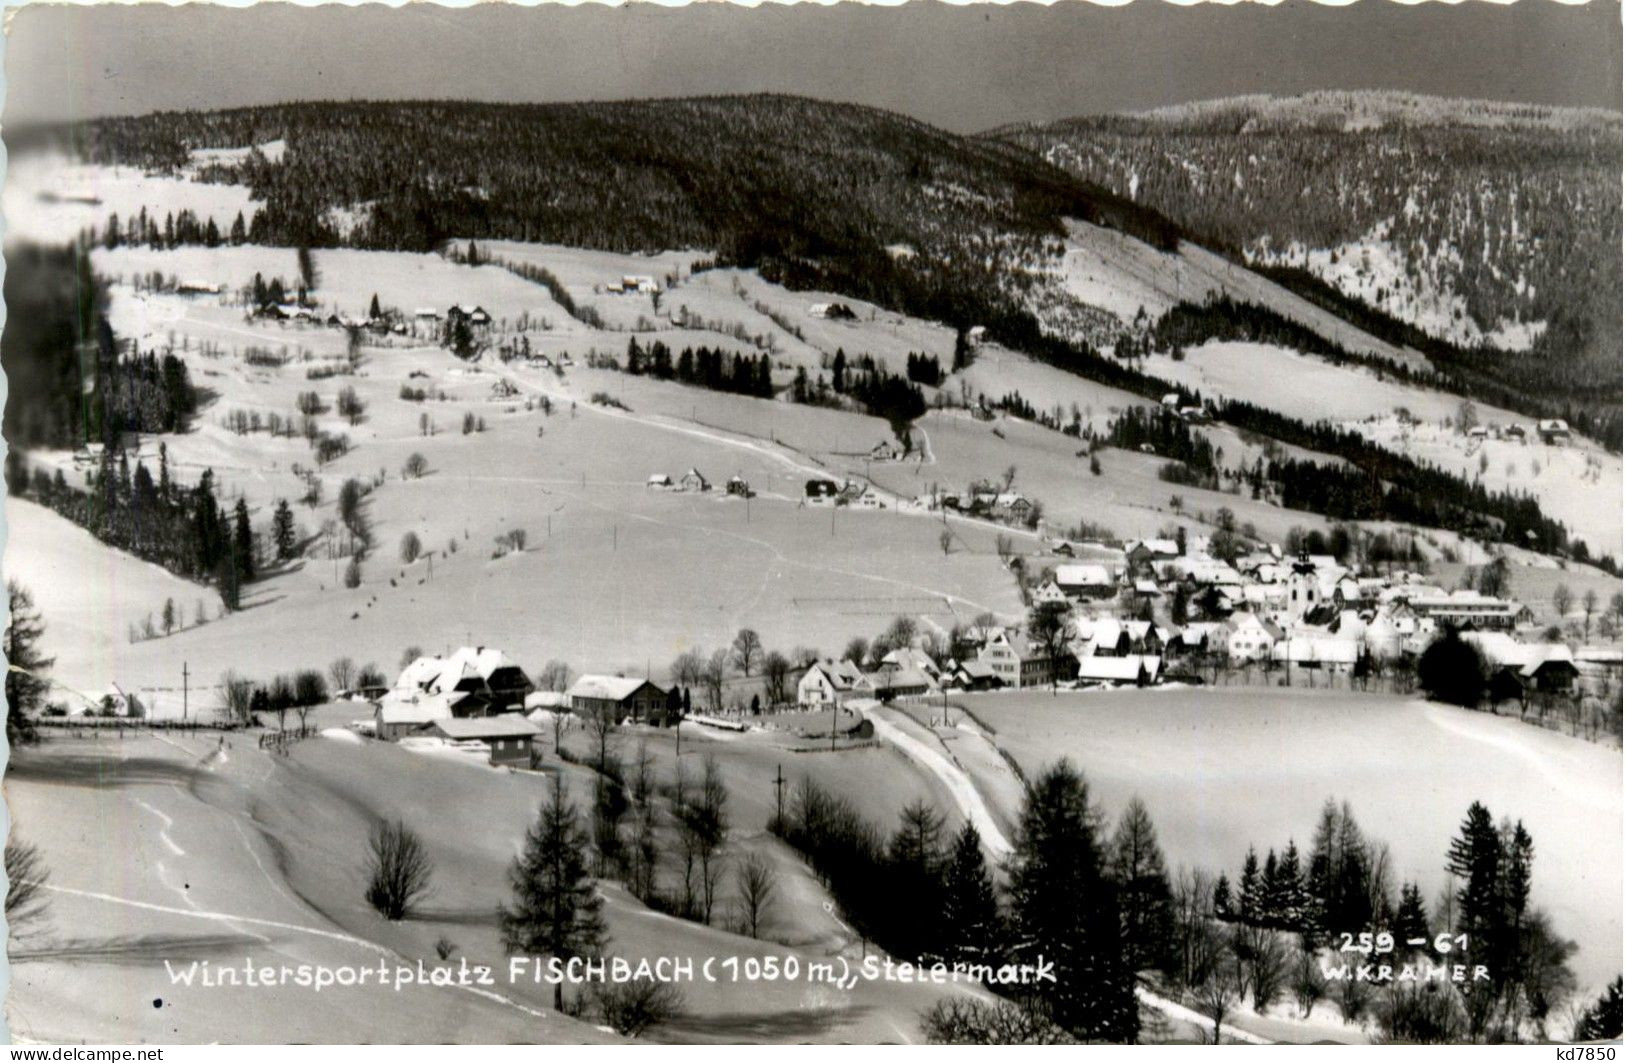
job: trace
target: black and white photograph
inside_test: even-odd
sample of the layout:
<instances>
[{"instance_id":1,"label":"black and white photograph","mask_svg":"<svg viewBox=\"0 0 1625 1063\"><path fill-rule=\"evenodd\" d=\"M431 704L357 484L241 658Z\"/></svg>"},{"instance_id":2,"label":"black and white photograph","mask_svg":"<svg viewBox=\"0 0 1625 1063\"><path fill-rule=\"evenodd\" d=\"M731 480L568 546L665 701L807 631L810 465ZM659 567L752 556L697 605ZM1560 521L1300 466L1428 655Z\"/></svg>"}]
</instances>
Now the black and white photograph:
<instances>
[{"instance_id":1,"label":"black and white photograph","mask_svg":"<svg viewBox=\"0 0 1625 1063\"><path fill-rule=\"evenodd\" d=\"M7 8L3 124L6 765L4 1037L13 1045L610 1044L1608 1045L1620 1041L1624 928L1621 3L1592 2L909 3L35 5Z\"/></svg>"}]
</instances>

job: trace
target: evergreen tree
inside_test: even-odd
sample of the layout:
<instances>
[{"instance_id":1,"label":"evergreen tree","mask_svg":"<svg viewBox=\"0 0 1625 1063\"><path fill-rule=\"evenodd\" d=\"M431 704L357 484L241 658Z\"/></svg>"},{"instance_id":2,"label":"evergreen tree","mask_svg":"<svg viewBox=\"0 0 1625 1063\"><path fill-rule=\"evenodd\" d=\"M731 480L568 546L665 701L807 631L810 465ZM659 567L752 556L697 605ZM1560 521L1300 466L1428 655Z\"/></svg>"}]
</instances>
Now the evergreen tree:
<instances>
[{"instance_id":1,"label":"evergreen tree","mask_svg":"<svg viewBox=\"0 0 1625 1063\"><path fill-rule=\"evenodd\" d=\"M253 538L245 499L239 498L236 504L234 515L234 527L232 539L232 552L239 577L243 583L254 579Z\"/></svg>"},{"instance_id":2,"label":"evergreen tree","mask_svg":"<svg viewBox=\"0 0 1625 1063\"><path fill-rule=\"evenodd\" d=\"M1259 922L1261 911L1261 886L1258 860L1254 849L1249 847L1238 884L1238 916L1243 923L1254 924Z\"/></svg>"},{"instance_id":3,"label":"evergreen tree","mask_svg":"<svg viewBox=\"0 0 1625 1063\"><path fill-rule=\"evenodd\" d=\"M1166 963L1172 930L1172 897L1164 860L1149 813L1142 801L1136 797L1125 808L1112 842L1111 872L1117 887L1122 925L1124 958L1132 972L1152 967L1161 968Z\"/></svg>"},{"instance_id":4,"label":"evergreen tree","mask_svg":"<svg viewBox=\"0 0 1625 1063\"><path fill-rule=\"evenodd\" d=\"M1491 960L1497 967L1510 972L1521 972L1525 969L1524 934L1529 916L1529 897L1534 855L1532 839L1520 821L1515 824L1503 826L1500 832L1501 845L1500 874L1497 886L1499 906L1498 919L1500 940L1495 942Z\"/></svg>"},{"instance_id":5,"label":"evergreen tree","mask_svg":"<svg viewBox=\"0 0 1625 1063\"><path fill-rule=\"evenodd\" d=\"M1234 917L1234 904L1231 886L1227 876L1221 872L1214 886L1212 903L1215 916L1221 920L1228 920Z\"/></svg>"},{"instance_id":6,"label":"evergreen tree","mask_svg":"<svg viewBox=\"0 0 1625 1063\"><path fill-rule=\"evenodd\" d=\"M1488 809L1476 800L1470 807L1457 836L1451 841L1447 857L1446 870L1460 882L1456 895L1458 932L1467 934L1472 941L1488 941L1494 936L1501 923L1499 885L1502 849L1500 839Z\"/></svg>"},{"instance_id":7,"label":"evergreen tree","mask_svg":"<svg viewBox=\"0 0 1625 1063\"><path fill-rule=\"evenodd\" d=\"M1465 640L1452 628L1447 628L1443 634L1428 645L1417 662L1417 682L1420 688L1435 700L1471 708L1477 706L1483 698L1487 684L1487 674L1483 656L1475 645Z\"/></svg>"},{"instance_id":8,"label":"evergreen tree","mask_svg":"<svg viewBox=\"0 0 1625 1063\"><path fill-rule=\"evenodd\" d=\"M889 877L889 892L895 907L891 920L893 951L910 960L923 958L939 942L944 898L942 837L943 819L926 801L913 801L903 809L901 823L888 848L886 860Z\"/></svg>"},{"instance_id":9,"label":"evergreen tree","mask_svg":"<svg viewBox=\"0 0 1625 1063\"><path fill-rule=\"evenodd\" d=\"M293 556L296 545L296 537L292 509L286 499L279 499L274 512L272 533L278 560L287 560Z\"/></svg>"},{"instance_id":10,"label":"evergreen tree","mask_svg":"<svg viewBox=\"0 0 1625 1063\"><path fill-rule=\"evenodd\" d=\"M1395 917L1394 932L1397 948L1406 953L1418 953L1430 948L1430 944L1419 946L1407 944L1418 939L1428 939L1430 935L1427 912L1420 889L1416 883L1408 882L1402 886L1399 906Z\"/></svg>"},{"instance_id":11,"label":"evergreen tree","mask_svg":"<svg viewBox=\"0 0 1625 1063\"><path fill-rule=\"evenodd\" d=\"M1272 847L1267 852L1260 876L1259 891L1259 924L1266 927L1277 927L1281 925L1281 908L1280 885L1278 878L1278 864L1275 852Z\"/></svg>"},{"instance_id":12,"label":"evergreen tree","mask_svg":"<svg viewBox=\"0 0 1625 1063\"><path fill-rule=\"evenodd\" d=\"M1123 960L1120 921L1115 890L1105 868L1085 780L1064 759L1044 772L1028 792L1010 865L1009 886L1016 958L1035 965L1041 957L1054 965L1055 982L1035 987L1034 995L1054 1022L1083 1039L1132 1044L1138 1033L1138 1011L1133 993L1134 975Z\"/></svg>"},{"instance_id":13,"label":"evergreen tree","mask_svg":"<svg viewBox=\"0 0 1625 1063\"><path fill-rule=\"evenodd\" d=\"M1292 931L1303 931L1306 905L1306 889L1304 881L1300 855L1294 841L1290 840L1277 866L1278 897L1277 904L1282 927Z\"/></svg>"},{"instance_id":14,"label":"evergreen tree","mask_svg":"<svg viewBox=\"0 0 1625 1063\"><path fill-rule=\"evenodd\" d=\"M246 228L243 213L239 211L231 226L229 240L234 245L242 244L246 239Z\"/></svg>"},{"instance_id":15,"label":"evergreen tree","mask_svg":"<svg viewBox=\"0 0 1625 1063\"><path fill-rule=\"evenodd\" d=\"M504 946L509 955L548 956L563 960L596 956L606 942L601 899L588 872L589 840L580 823L577 811L564 795L562 777L553 776L552 789L527 833L522 851L509 870L514 902L499 912ZM563 982L554 986L554 1008L563 1011Z\"/></svg>"},{"instance_id":16,"label":"evergreen tree","mask_svg":"<svg viewBox=\"0 0 1625 1063\"><path fill-rule=\"evenodd\" d=\"M29 591L13 579L7 583L11 622L4 632L3 647L7 667L4 689L7 706L6 729L8 742L12 747L34 741L36 735L34 718L43 707L50 684L46 674L54 663L54 659L45 657L39 650L39 643L45 632L45 626Z\"/></svg>"},{"instance_id":17,"label":"evergreen tree","mask_svg":"<svg viewBox=\"0 0 1625 1063\"><path fill-rule=\"evenodd\" d=\"M372 295L369 307L369 320L376 321L383 317L378 296L376 292Z\"/></svg>"},{"instance_id":18,"label":"evergreen tree","mask_svg":"<svg viewBox=\"0 0 1625 1063\"><path fill-rule=\"evenodd\" d=\"M944 870L941 933L935 948L943 962L998 965L1002 958L1003 928L993 882L983 854L980 835L973 824L967 822L955 839Z\"/></svg>"},{"instance_id":19,"label":"evergreen tree","mask_svg":"<svg viewBox=\"0 0 1625 1063\"><path fill-rule=\"evenodd\" d=\"M1574 1030L1574 1039L1581 1041L1602 1041L1620 1039L1622 1032L1622 979L1617 977L1614 981L1592 1006L1584 1012Z\"/></svg>"}]
</instances>

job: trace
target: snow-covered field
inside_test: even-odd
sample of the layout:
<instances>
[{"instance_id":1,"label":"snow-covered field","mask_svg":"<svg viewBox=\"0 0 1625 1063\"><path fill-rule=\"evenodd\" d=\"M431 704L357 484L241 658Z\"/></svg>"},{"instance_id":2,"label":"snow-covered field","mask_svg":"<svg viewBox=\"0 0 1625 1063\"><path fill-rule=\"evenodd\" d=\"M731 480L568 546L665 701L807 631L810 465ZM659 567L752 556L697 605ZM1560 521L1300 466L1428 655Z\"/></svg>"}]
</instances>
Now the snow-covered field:
<instances>
[{"instance_id":1,"label":"snow-covered field","mask_svg":"<svg viewBox=\"0 0 1625 1063\"><path fill-rule=\"evenodd\" d=\"M88 227L102 228L113 213L124 223L145 208L161 225L164 213L189 210L202 221L213 220L224 234L240 212L248 224L259 209L246 186L212 183L143 173L140 169L126 166L105 166L74 162L56 153L12 153L7 160L3 198L6 241L18 239L57 244L73 241Z\"/></svg>"},{"instance_id":2,"label":"snow-covered field","mask_svg":"<svg viewBox=\"0 0 1625 1063\"><path fill-rule=\"evenodd\" d=\"M318 737L295 744L286 759L260 750L248 733L226 738L154 736L53 741L14 760L7 791L19 833L39 845L52 874L48 913L12 943L13 985L7 1009L14 1037L44 1041L443 1040L575 1042L613 1039L588 1024L551 1013L551 987L508 978L493 912L507 897L506 869L553 773L562 772L574 802L590 801L591 773L549 757L545 773L479 770L378 742ZM809 773L827 787L856 795L861 812L889 826L907 800L935 797L925 779L894 753L876 747L797 756L770 742L715 743L686 730L684 770L698 773L703 756L715 755L729 788L730 853L762 852L781 873L778 895L760 941L730 933L732 879L724 881L716 925L709 927L653 913L612 884L602 886L612 954L634 960L644 957L722 958L795 955L801 963L862 956L865 946L830 912L828 896L795 857L763 832L779 766L791 782ZM874 982L843 989L804 980L754 983L748 993L725 982L683 984L686 1015L651 1036L669 1041L917 1042L919 1015L943 994L966 990ZM451 961L494 966L499 984L485 989L357 987L177 990L163 964L233 964L436 965L435 944L442 937L456 945ZM362 901L364 839L374 816L400 817L422 835L435 869L431 892L412 920L384 923ZM647 740L657 780L670 781L675 763L669 732L622 738L623 758ZM336 705L318 710L319 724L335 727L355 711Z\"/></svg>"},{"instance_id":3,"label":"snow-covered field","mask_svg":"<svg viewBox=\"0 0 1625 1063\"><path fill-rule=\"evenodd\" d=\"M1112 817L1136 794L1147 803L1171 866L1183 865L1236 874L1249 846L1280 849L1290 839L1307 848L1323 801L1348 799L1366 836L1390 846L1396 878L1417 881L1430 901L1445 886L1445 851L1472 800L1483 801L1496 817L1523 821L1536 842L1533 897L1550 912L1557 929L1580 945L1573 965L1582 987L1594 992L1621 971L1622 836L1625 832L1619 750L1560 735L1505 718L1386 695L1320 691L1228 688L1050 694L1046 691L981 695L962 699L1030 776L1062 755L1084 772L1094 796Z\"/></svg>"},{"instance_id":4,"label":"snow-covered field","mask_svg":"<svg viewBox=\"0 0 1625 1063\"><path fill-rule=\"evenodd\" d=\"M1623 543L1620 514L1625 508L1625 468L1620 457L1577 435L1569 445L1545 446L1534 435L1534 419L1488 405L1472 403L1478 423L1493 428L1516 424L1525 427L1529 441L1469 438L1459 427L1462 399L1447 393L1378 378L1366 368L1337 365L1284 348L1264 344L1215 342L1188 349L1180 361L1162 354L1148 359L1147 371L1203 393L1260 404L1305 421L1328 420L1359 431L1380 445L1471 479L1482 479L1487 488L1534 492L1545 512L1564 523L1595 552L1619 557Z\"/></svg>"},{"instance_id":5,"label":"snow-covered field","mask_svg":"<svg viewBox=\"0 0 1625 1063\"><path fill-rule=\"evenodd\" d=\"M1203 248L1184 242L1176 252L1164 252L1097 225L1070 221L1064 253L1058 270L1065 292L1082 302L1110 311L1127 326L1143 311L1151 323L1179 302L1202 302L1210 293L1223 294L1240 301L1267 307L1346 349L1419 369L1427 365L1420 353L1382 341L1269 280Z\"/></svg>"},{"instance_id":6,"label":"snow-covered field","mask_svg":"<svg viewBox=\"0 0 1625 1063\"><path fill-rule=\"evenodd\" d=\"M461 266L434 254L325 249L313 253L318 283L311 295L323 316L335 312L365 319L372 296L377 293L383 308L397 308L410 318L421 307L445 313L452 304L481 305L496 319L513 325L522 314L545 324L544 332L579 333L584 328L553 301L547 290L495 265ZM245 245L212 248L188 247L166 250L129 246L93 252L93 264L98 273L112 280L157 272L174 276L183 282L221 284L231 293L251 284L256 272L269 281L279 277L290 292L301 281L296 254L292 249ZM164 307L173 307L173 299L142 299L155 326L138 331L139 318L114 319L122 335L163 334ZM235 309L239 324L243 315L241 307Z\"/></svg>"}]
</instances>

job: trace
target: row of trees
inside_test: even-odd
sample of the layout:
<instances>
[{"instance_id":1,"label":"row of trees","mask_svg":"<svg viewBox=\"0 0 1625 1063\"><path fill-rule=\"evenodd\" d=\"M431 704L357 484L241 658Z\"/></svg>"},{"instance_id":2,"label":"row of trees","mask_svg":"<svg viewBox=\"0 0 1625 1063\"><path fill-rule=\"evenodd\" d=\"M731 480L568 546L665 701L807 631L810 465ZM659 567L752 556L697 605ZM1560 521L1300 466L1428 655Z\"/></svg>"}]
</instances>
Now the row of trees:
<instances>
[{"instance_id":1,"label":"row of trees","mask_svg":"<svg viewBox=\"0 0 1625 1063\"><path fill-rule=\"evenodd\" d=\"M635 337L628 341L625 371L634 375L647 375L662 380L670 380L714 390L770 399L774 395L771 358L766 354L754 356L707 346L686 347L674 357L670 347L658 339L644 348Z\"/></svg>"},{"instance_id":2,"label":"row of trees","mask_svg":"<svg viewBox=\"0 0 1625 1063\"><path fill-rule=\"evenodd\" d=\"M1225 1008L1248 993L1261 1012L1290 989L1304 1011L1330 992L1347 1020L1364 1020L1376 1002L1376 1017L1385 1036L1405 1041L1514 1040L1540 1034L1575 984L1567 963L1576 947L1555 934L1547 916L1529 903L1535 845L1521 822L1495 824L1486 806L1474 801L1448 851L1445 868L1452 880L1431 913L1416 882L1406 882L1395 894L1387 848L1364 838L1347 803L1326 802L1305 864L1291 841L1279 856L1272 848L1261 863L1250 848L1234 887L1226 874L1213 882L1204 917L1223 922L1238 964L1224 988L1193 981L1174 934L1175 952L1163 954L1164 968L1206 1005ZM1352 958L1354 962L1482 965L1489 977L1456 984L1437 983L1422 997L1397 983L1377 1002L1357 982L1328 985L1325 979ZM1378 931L1392 935L1392 945L1372 944Z\"/></svg>"},{"instance_id":3,"label":"row of trees","mask_svg":"<svg viewBox=\"0 0 1625 1063\"><path fill-rule=\"evenodd\" d=\"M11 462L9 485L12 493L47 506L108 544L154 562L186 578L212 581L228 609L238 608L243 586L256 577L255 540L245 499L239 498L228 516L215 493L213 471L206 468L196 485L188 489L169 478L166 448L160 447L158 479L154 479L144 463L138 460L132 472L126 452L116 447L104 451L100 467L87 475L88 489L82 492L68 485L60 470L53 476L37 468L30 479L21 460Z\"/></svg>"},{"instance_id":4,"label":"row of trees","mask_svg":"<svg viewBox=\"0 0 1625 1063\"><path fill-rule=\"evenodd\" d=\"M1005 964L1054 963L1055 982L1020 989L1020 1004L1071 1035L1086 1040L1133 1041L1140 1024L1133 993L1135 956L1153 918L1141 902L1160 863L1143 809L1137 807L1112 842L1103 837L1083 778L1064 761L1045 771L1030 787L1008 867L1008 887L996 891L977 830L969 824L951 839L944 836L942 817L922 802L907 807L895 832L884 837L843 797L804 779L771 828L803 852L854 928L898 958L996 969Z\"/></svg>"},{"instance_id":5,"label":"row of trees","mask_svg":"<svg viewBox=\"0 0 1625 1063\"><path fill-rule=\"evenodd\" d=\"M200 218L192 211L184 208L177 212L166 212L160 226L156 213L150 213L143 205L138 212L121 222L117 212L109 214L98 235L102 246L111 250L127 245L167 249L188 245L218 246L222 243L242 244L249 238L243 213L239 211L224 237L214 217Z\"/></svg>"}]
</instances>

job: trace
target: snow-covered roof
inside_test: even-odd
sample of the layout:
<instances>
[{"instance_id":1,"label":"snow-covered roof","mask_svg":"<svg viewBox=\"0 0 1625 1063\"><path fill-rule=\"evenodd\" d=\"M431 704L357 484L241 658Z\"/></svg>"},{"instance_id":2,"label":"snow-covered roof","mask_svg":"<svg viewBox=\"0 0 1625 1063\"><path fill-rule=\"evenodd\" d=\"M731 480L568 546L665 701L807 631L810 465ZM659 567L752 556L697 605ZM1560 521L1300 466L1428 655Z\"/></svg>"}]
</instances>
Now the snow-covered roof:
<instances>
[{"instance_id":1,"label":"snow-covered roof","mask_svg":"<svg viewBox=\"0 0 1625 1063\"><path fill-rule=\"evenodd\" d=\"M891 650L881 658L882 663L911 668L929 674L936 674L939 670L936 664L927 653L915 646Z\"/></svg>"},{"instance_id":2,"label":"snow-covered roof","mask_svg":"<svg viewBox=\"0 0 1625 1063\"><path fill-rule=\"evenodd\" d=\"M433 727L449 738L459 740L480 740L517 737L521 738L534 737L542 733L537 726L519 714L503 714L489 717L449 718L436 720Z\"/></svg>"},{"instance_id":3,"label":"snow-covered roof","mask_svg":"<svg viewBox=\"0 0 1625 1063\"><path fill-rule=\"evenodd\" d=\"M868 676L876 690L922 688L931 689L935 684L930 677L918 669L907 666L882 668Z\"/></svg>"},{"instance_id":4,"label":"snow-covered roof","mask_svg":"<svg viewBox=\"0 0 1625 1063\"><path fill-rule=\"evenodd\" d=\"M438 677L444 666L444 660L437 656L419 656L403 669L395 684L395 690L424 690Z\"/></svg>"},{"instance_id":5,"label":"snow-covered roof","mask_svg":"<svg viewBox=\"0 0 1625 1063\"><path fill-rule=\"evenodd\" d=\"M1081 586L1110 586L1114 581L1106 566L1095 564L1067 564L1058 566L1055 570L1055 582L1062 587Z\"/></svg>"},{"instance_id":6,"label":"snow-covered roof","mask_svg":"<svg viewBox=\"0 0 1625 1063\"><path fill-rule=\"evenodd\" d=\"M637 677L626 677L588 674L578 678L568 692L570 698L587 698L619 702L630 696L649 680Z\"/></svg>"},{"instance_id":7,"label":"snow-covered roof","mask_svg":"<svg viewBox=\"0 0 1625 1063\"><path fill-rule=\"evenodd\" d=\"M1463 639L1476 645L1488 663L1497 668L1515 668L1525 677L1532 676L1546 663L1574 663L1574 654L1565 644L1524 643L1503 632L1468 632L1463 634Z\"/></svg>"},{"instance_id":8,"label":"snow-covered roof","mask_svg":"<svg viewBox=\"0 0 1625 1063\"><path fill-rule=\"evenodd\" d=\"M810 675L815 672L824 676L835 690L842 691L854 689L863 683L866 677L855 663L846 659L838 661L825 661L816 663L808 670Z\"/></svg>"},{"instance_id":9,"label":"snow-covered roof","mask_svg":"<svg viewBox=\"0 0 1625 1063\"><path fill-rule=\"evenodd\" d=\"M1134 682L1138 680L1144 668L1141 655L1129 655L1120 657L1108 656L1090 656L1079 659L1078 679L1083 680L1114 681Z\"/></svg>"}]
</instances>

